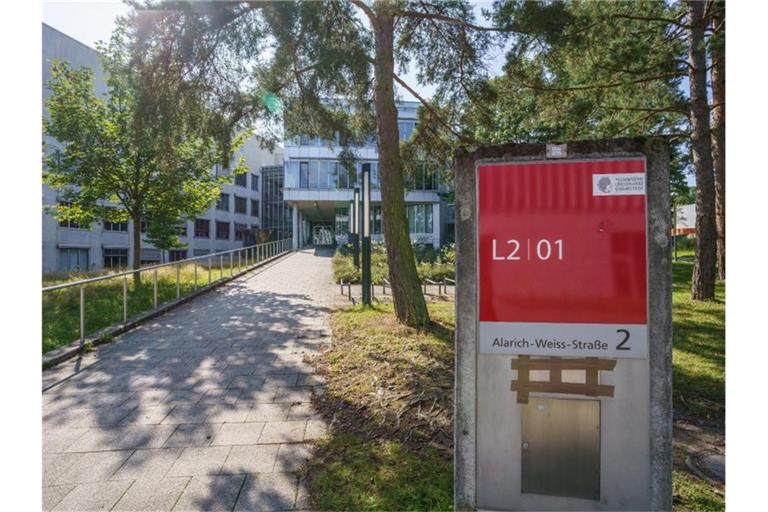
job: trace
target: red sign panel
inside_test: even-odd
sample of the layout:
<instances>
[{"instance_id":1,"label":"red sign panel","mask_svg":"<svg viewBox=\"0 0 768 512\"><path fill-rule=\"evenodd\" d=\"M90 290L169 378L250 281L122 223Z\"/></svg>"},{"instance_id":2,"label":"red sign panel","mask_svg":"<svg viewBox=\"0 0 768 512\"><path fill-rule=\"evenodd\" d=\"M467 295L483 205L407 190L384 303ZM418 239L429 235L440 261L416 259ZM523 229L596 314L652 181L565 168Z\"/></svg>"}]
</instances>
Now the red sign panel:
<instances>
[{"instance_id":1,"label":"red sign panel","mask_svg":"<svg viewBox=\"0 0 768 512\"><path fill-rule=\"evenodd\" d=\"M480 353L580 356L647 357L647 292L645 158L581 161L556 161L479 164L477 168L479 315Z\"/></svg>"}]
</instances>

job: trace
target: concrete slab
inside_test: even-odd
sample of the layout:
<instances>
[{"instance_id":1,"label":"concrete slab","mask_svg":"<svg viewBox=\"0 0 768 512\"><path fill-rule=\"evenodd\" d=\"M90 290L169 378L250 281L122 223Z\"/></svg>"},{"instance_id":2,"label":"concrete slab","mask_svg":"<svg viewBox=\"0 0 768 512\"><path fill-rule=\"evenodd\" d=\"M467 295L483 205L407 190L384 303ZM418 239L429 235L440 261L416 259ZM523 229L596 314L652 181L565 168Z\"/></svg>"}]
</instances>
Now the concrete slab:
<instances>
[{"instance_id":1,"label":"concrete slab","mask_svg":"<svg viewBox=\"0 0 768 512\"><path fill-rule=\"evenodd\" d=\"M111 510L116 511L170 511L176 503L191 479L190 477L180 477L178 478L148 479L136 480Z\"/></svg>"},{"instance_id":2,"label":"concrete slab","mask_svg":"<svg viewBox=\"0 0 768 512\"><path fill-rule=\"evenodd\" d=\"M244 475L197 477L192 478L185 489L172 510L177 511L204 511L208 512L231 511L236 503L245 478ZM250 510L260 510L254 508Z\"/></svg>"},{"instance_id":3,"label":"concrete slab","mask_svg":"<svg viewBox=\"0 0 768 512\"><path fill-rule=\"evenodd\" d=\"M52 510L55 511L70 511L74 512L93 511L105 511L110 510L130 486L134 482L130 481L109 481L107 482L102 482L83 484L77 486L64 497Z\"/></svg>"},{"instance_id":4,"label":"concrete slab","mask_svg":"<svg viewBox=\"0 0 768 512\"><path fill-rule=\"evenodd\" d=\"M251 445L247 446L233 446L220 473L229 474L270 473L273 471L278 455L279 445Z\"/></svg>"},{"instance_id":5,"label":"concrete slab","mask_svg":"<svg viewBox=\"0 0 768 512\"><path fill-rule=\"evenodd\" d=\"M303 440L306 427L306 421L282 421L278 422L270 422L266 423L261 436L258 442L262 444L267 443L284 443L299 442Z\"/></svg>"},{"instance_id":6,"label":"concrete slab","mask_svg":"<svg viewBox=\"0 0 768 512\"><path fill-rule=\"evenodd\" d=\"M173 433L167 440L164 445L166 447L181 447L204 446L209 446L212 440L221 428L223 424L214 424L207 423L203 424L184 424L178 425Z\"/></svg>"},{"instance_id":7,"label":"concrete slab","mask_svg":"<svg viewBox=\"0 0 768 512\"><path fill-rule=\"evenodd\" d=\"M248 445L257 443L264 427L265 423L232 423L228 424L224 424L212 442L212 445Z\"/></svg>"},{"instance_id":8,"label":"concrete slab","mask_svg":"<svg viewBox=\"0 0 768 512\"><path fill-rule=\"evenodd\" d=\"M217 446L215 447L199 447L185 448L179 457L170 468L166 474L167 477L180 476L188 476L211 475L219 473L230 451L231 446Z\"/></svg>"},{"instance_id":9,"label":"concrete slab","mask_svg":"<svg viewBox=\"0 0 768 512\"><path fill-rule=\"evenodd\" d=\"M85 453L76 460L53 481L50 483L57 484L75 484L106 481L119 469L132 453L129 449L121 451L114 451Z\"/></svg>"},{"instance_id":10,"label":"concrete slab","mask_svg":"<svg viewBox=\"0 0 768 512\"><path fill-rule=\"evenodd\" d=\"M162 448L160 449L136 450L112 476L112 480L157 479L163 477L174 463L180 456L183 450L180 448Z\"/></svg>"},{"instance_id":11,"label":"concrete slab","mask_svg":"<svg viewBox=\"0 0 768 512\"><path fill-rule=\"evenodd\" d=\"M246 479L234 510L241 511L293 510L295 507L298 483L298 476L288 473L276 473L274 474L264 474L248 475Z\"/></svg>"}]
</instances>

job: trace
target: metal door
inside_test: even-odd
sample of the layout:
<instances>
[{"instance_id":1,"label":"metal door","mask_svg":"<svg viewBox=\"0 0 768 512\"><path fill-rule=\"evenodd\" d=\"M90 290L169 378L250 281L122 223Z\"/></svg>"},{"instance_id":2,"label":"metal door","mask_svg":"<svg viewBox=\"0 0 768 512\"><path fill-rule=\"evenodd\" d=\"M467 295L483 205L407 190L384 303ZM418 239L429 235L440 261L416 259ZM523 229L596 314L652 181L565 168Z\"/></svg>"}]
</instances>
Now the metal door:
<instances>
[{"instance_id":1,"label":"metal door","mask_svg":"<svg viewBox=\"0 0 768 512\"><path fill-rule=\"evenodd\" d=\"M600 500L600 402L596 400L578 400L531 398L528 404L522 407L522 493L529 493Z\"/></svg>"}]
</instances>

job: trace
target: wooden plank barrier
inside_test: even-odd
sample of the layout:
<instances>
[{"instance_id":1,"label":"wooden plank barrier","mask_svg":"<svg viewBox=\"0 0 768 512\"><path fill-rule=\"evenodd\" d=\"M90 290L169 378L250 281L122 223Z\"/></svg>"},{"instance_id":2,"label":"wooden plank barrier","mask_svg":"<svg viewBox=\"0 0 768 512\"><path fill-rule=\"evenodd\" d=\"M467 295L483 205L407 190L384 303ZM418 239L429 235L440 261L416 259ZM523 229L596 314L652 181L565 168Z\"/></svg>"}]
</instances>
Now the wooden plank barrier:
<instances>
[{"instance_id":1,"label":"wooden plank barrier","mask_svg":"<svg viewBox=\"0 0 768 512\"><path fill-rule=\"evenodd\" d=\"M530 392L570 394L592 396L614 396L614 386L599 384L599 371L611 371L615 368L616 360L612 359L602 359L593 357L564 359L559 357L549 357L533 359L526 355L522 355L511 361L511 368L518 371L517 380L511 380L511 391L517 392L517 403L527 404ZM585 384L562 382L562 370L585 370ZM549 370L549 381L530 381L530 370Z\"/></svg>"}]
</instances>

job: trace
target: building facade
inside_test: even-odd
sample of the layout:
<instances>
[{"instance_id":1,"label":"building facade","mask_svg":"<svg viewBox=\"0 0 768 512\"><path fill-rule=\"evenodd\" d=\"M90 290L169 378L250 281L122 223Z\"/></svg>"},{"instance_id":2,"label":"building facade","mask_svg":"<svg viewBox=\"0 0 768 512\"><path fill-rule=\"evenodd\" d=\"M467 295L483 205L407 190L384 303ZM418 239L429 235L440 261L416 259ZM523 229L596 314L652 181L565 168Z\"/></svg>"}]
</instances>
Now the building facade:
<instances>
[{"instance_id":1,"label":"building facade","mask_svg":"<svg viewBox=\"0 0 768 512\"><path fill-rule=\"evenodd\" d=\"M187 248L162 252L143 239L141 247L141 260L143 264L152 264L222 251L240 247L248 237L247 233L262 227L262 167L282 169L283 158L281 149L271 152L262 148L252 137L234 155L235 160L244 157L249 173L233 177L233 184L223 185L220 199L196 219L186 219L181 238ZM137 228L132 221L113 223L99 220L86 227L73 222L61 222L44 210L42 222L43 246L43 272L67 272L129 267L131 259L133 242L132 231ZM68 61L73 68L88 67L94 71L94 89L97 94L106 94L107 88L97 51L43 23L42 29L43 45L43 84L42 97L44 102L50 94L47 85L50 79L50 67L53 60ZM55 206L58 202L58 192L43 184L43 206ZM54 151L58 144L52 139L43 135L45 151ZM229 172L217 166L212 173Z\"/></svg>"},{"instance_id":2,"label":"building facade","mask_svg":"<svg viewBox=\"0 0 768 512\"><path fill-rule=\"evenodd\" d=\"M357 157L354 172L343 170L339 163L339 154L341 148L330 145L325 141L302 136L285 142L284 185L284 199L292 209L292 234L295 246L312 245L341 244L348 242L349 226L349 210L355 187L360 187L362 164L371 164L371 225L372 241L383 241L381 205L381 194L379 188L378 151L374 141L370 145L351 148ZM405 201L411 239L413 243L438 246L447 241L452 241L452 217L449 213L450 204L441 198L447 189L436 172L425 167L415 176L406 179ZM398 102L398 125L401 141L409 138L416 125L417 102Z\"/></svg>"}]
</instances>

